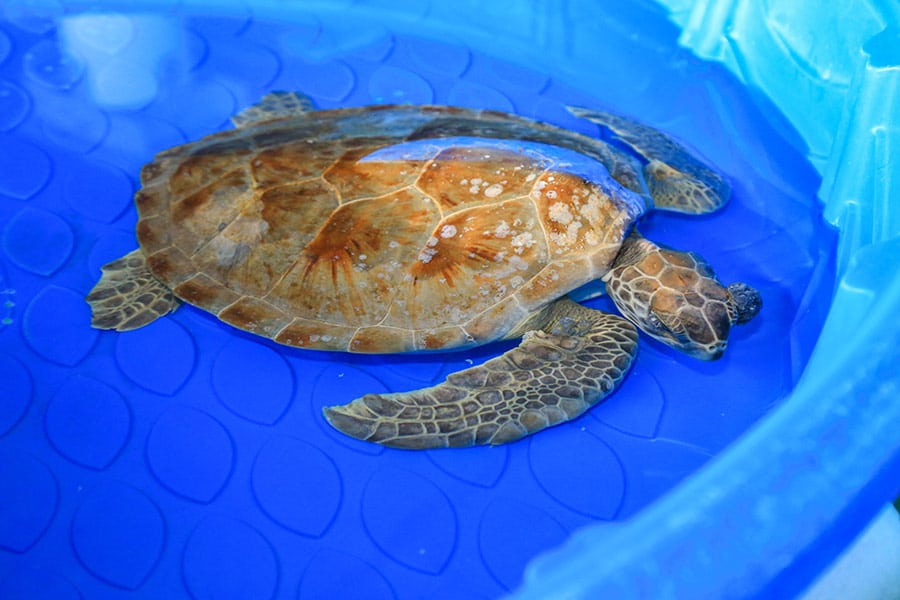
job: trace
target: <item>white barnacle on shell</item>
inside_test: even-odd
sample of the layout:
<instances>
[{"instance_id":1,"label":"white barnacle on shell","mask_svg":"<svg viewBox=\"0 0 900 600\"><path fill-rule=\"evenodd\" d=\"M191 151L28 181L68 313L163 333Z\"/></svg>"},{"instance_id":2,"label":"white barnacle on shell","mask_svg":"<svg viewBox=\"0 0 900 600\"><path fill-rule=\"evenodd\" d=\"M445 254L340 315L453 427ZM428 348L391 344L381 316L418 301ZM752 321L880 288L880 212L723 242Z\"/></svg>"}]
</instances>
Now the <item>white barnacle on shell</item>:
<instances>
[{"instance_id":1,"label":"white barnacle on shell","mask_svg":"<svg viewBox=\"0 0 900 600\"><path fill-rule=\"evenodd\" d=\"M426 264L430 262L435 255L437 254L437 250L427 247L420 252L418 259L419 261Z\"/></svg>"},{"instance_id":2,"label":"white barnacle on shell","mask_svg":"<svg viewBox=\"0 0 900 600\"><path fill-rule=\"evenodd\" d=\"M504 187L500 184L496 183L487 187L484 191L484 195L489 198L494 198L498 196L503 193Z\"/></svg>"},{"instance_id":3,"label":"white barnacle on shell","mask_svg":"<svg viewBox=\"0 0 900 600\"><path fill-rule=\"evenodd\" d=\"M595 193L591 193L586 202L579 207L579 214L590 223L598 223L601 218L601 211L602 205L601 198Z\"/></svg>"},{"instance_id":4,"label":"white barnacle on shell","mask_svg":"<svg viewBox=\"0 0 900 600\"><path fill-rule=\"evenodd\" d=\"M515 269L523 271L528 269L529 263L517 255L513 255L509 257L508 263Z\"/></svg>"},{"instance_id":5,"label":"white barnacle on shell","mask_svg":"<svg viewBox=\"0 0 900 600\"><path fill-rule=\"evenodd\" d=\"M551 221L564 225L571 224L574 218L570 210L570 207L565 202L557 202L549 206L549 217Z\"/></svg>"},{"instance_id":6,"label":"white barnacle on shell","mask_svg":"<svg viewBox=\"0 0 900 600\"><path fill-rule=\"evenodd\" d=\"M493 235L498 238L504 238L508 236L512 233L510 226L506 220L502 220L496 227L493 232Z\"/></svg>"},{"instance_id":7,"label":"white barnacle on shell","mask_svg":"<svg viewBox=\"0 0 900 600\"><path fill-rule=\"evenodd\" d=\"M568 224L566 234L569 239L569 243L572 244L576 243L577 241L580 229L583 227L583 223L579 220L580 221L574 221Z\"/></svg>"},{"instance_id":8,"label":"white barnacle on shell","mask_svg":"<svg viewBox=\"0 0 900 600\"><path fill-rule=\"evenodd\" d=\"M517 254L522 254L524 250L533 246L536 242L531 232L527 231L514 236L510 241L511 244Z\"/></svg>"}]
</instances>

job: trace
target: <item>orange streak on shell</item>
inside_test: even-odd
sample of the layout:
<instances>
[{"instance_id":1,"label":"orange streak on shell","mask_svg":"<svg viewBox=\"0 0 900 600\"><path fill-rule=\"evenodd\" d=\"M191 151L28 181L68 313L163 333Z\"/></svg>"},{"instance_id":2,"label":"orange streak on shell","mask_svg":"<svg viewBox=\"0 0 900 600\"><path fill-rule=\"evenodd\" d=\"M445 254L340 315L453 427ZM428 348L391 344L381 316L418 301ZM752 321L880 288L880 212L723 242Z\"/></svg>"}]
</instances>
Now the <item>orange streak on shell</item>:
<instances>
[{"instance_id":1,"label":"orange streak on shell","mask_svg":"<svg viewBox=\"0 0 900 600\"><path fill-rule=\"evenodd\" d=\"M526 197L501 203L485 205L450 215L436 226L410 268L412 279L394 304L384 324L399 327L404 326L416 329L434 329L452 325L462 325L513 293L516 288L523 285L546 265L547 257L546 247L532 203Z\"/></svg>"},{"instance_id":2,"label":"orange streak on shell","mask_svg":"<svg viewBox=\"0 0 900 600\"><path fill-rule=\"evenodd\" d=\"M366 146L348 151L324 172L323 178L336 188L343 202L380 196L413 184L419 176L425 161L417 160L394 160L390 161L366 160L364 158L378 148Z\"/></svg>"},{"instance_id":3,"label":"orange streak on shell","mask_svg":"<svg viewBox=\"0 0 900 600\"><path fill-rule=\"evenodd\" d=\"M417 187L438 202L445 215L471 207L498 202L526 195L530 189L534 178L543 171L543 166L530 157L503 149L493 148L487 145L482 147L451 147L440 152L430 163L416 183Z\"/></svg>"},{"instance_id":4,"label":"orange streak on shell","mask_svg":"<svg viewBox=\"0 0 900 600\"><path fill-rule=\"evenodd\" d=\"M329 217L316 236L307 246L298 260L270 294L271 302L289 305L300 317L358 326L377 324L384 317L413 258L438 219L438 212L433 202L419 193L406 189L384 197L342 205Z\"/></svg>"}]
</instances>

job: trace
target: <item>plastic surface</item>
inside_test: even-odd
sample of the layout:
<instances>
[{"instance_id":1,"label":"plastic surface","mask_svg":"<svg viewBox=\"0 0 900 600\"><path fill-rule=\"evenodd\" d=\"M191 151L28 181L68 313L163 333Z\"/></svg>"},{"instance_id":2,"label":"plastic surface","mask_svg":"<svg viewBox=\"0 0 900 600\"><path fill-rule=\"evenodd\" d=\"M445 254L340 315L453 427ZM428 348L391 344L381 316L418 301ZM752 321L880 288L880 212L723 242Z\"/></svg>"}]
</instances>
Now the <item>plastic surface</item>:
<instances>
[{"instance_id":1,"label":"plastic surface","mask_svg":"<svg viewBox=\"0 0 900 600\"><path fill-rule=\"evenodd\" d=\"M900 138L898 4L889 1L806 5L786 0L763 3L665 0L674 20L684 27L679 40L702 56L723 61L750 85L764 91L800 132L824 178L819 194L825 206L824 217L840 229L837 257L838 284L825 326L800 383L783 405L687 484L611 536L603 530L582 530L563 550L537 563L520 598L539 598L551 593L583 598L650 593L655 597L790 597L808 585L900 490L900 419L898 358L900 294L900 231L896 151Z\"/></svg>"},{"instance_id":2,"label":"plastic surface","mask_svg":"<svg viewBox=\"0 0 900 600\"><path fill-rule=\"evenodd\" d=\"M766 100L752 96L722 68L700 62L674 46L678 32L656 5L637 2L608 14L595 2L539 3L520 11L495 3L304 3L303 11L277 3L127 3L91 3L87 13L73 5L9 0L0 21L0 302L0 370L0 597L118 597L123 595L217 597L495 597L520 586L524 566L543 551L565 545L536 564L519 595L593 597L600 590L719 596L795 587L812 577L866 517L851 515L856 502L869 511L896 470L896 450L881 432L898 422L883 404L894 391L884 358L895 333L883 301L898 299L887 253L849 257L840 264L860 264L846 275L823 336L857 313L859 344L818 343L813 359L855 368L803 370L830 306L833 238L818 222L815 173L792 144L800 141ZM105 262L133 248L131 197L140 165L158 150L227 126L229 114L275 88L303 89L322 107L392 101L450 103L515 111L596 135L595 127L568 116L563 105L578 104L631 112L689 142L736 183L734 203L707 220L655 214L641 228L650 237L706 255L726 281L742 278L762 288L767 303L763 319L737 332L727 359L708 366L681 357L645 339L637 367L618 394L582 419L506 448L420 453L389 451L344 439L323 424L318 408L368 392L421 386L501 349L432 357L363 357L294 351L242 334L189 307L129 335L95 332L82 299ZM865 465L856 479L807 469L824 440L863 440L862 430L879 446L865 449ZM810 409L815 398L846 389L862 391ZM831 410L839 410L847 427L834 434ZM773 406L772 416L745 437L743 433ZM785 527L782 516L803 525L799 533ZM830 520L805 519L819 508ZM731 443L713 464L696 469ZM691 472L696 476L662 496Z\"/></svg>"}]
</instances>

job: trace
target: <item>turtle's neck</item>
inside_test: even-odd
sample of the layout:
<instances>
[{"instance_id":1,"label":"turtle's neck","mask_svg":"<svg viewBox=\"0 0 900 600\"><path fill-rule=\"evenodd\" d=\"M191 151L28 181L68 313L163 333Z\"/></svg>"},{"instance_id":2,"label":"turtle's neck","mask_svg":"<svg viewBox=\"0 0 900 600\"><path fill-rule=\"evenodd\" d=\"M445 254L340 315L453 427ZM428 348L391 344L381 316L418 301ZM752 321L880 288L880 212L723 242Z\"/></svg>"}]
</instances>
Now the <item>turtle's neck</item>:
<instances>
[{"instance_id":1,"label":"turtle's neck","mask_svg":"<svg viewBox=\"0 0 900 600\"><path fill-rule=\"evenodd\" d=\"M614 261L614 267L621 267L636 263L644 257L649 252L657 248L655 244L645 238L638 232L636 228L633 228L629 235L625 239Z\"/></svg>"}]
</instances>

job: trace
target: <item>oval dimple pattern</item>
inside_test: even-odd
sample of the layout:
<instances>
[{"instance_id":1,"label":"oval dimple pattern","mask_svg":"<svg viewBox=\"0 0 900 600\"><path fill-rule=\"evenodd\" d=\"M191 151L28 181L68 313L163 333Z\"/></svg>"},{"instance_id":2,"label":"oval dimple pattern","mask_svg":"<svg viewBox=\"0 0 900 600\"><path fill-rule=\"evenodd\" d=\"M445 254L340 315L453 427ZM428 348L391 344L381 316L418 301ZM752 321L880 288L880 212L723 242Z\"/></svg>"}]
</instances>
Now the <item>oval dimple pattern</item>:
<instances>
[{"instance_id":1,"label":"oval dimple pattern","mask_svg":"<svg viewBox=\"0 0 900 600\"><path fill-rule=\"evenodd\" d=\"M85 568L94 576L114 586L130 590L137 590L151 574L156 566L164 549L166 540L166 527L165 520L158 506L139 489L119 483L105 483L86 493L72 520L71 537L74 552Z\"/></svg>"},{"instance_id":2,"label":"oval dimple pattern","mask_svg":"<svg viewBox=\"0 0 900 600\"><path fill-rule=\"evenodd\" d=\"M819 261L831 252L809 216L820 211L801 156L758 120L756 105L710 65L698 65L664 42L646 48L612 28L597 40L563 35L553 22L526 23L510 10L484 2L471 26L491 31L491 56L467 45L465 36L439 35L433 20L454 7L433 2L335 1L323 12L301 5L282 15L246 2L217 17L211 3L203 15L177 0L156 0L154 13L83 10L54 0L9 0L0 20L0 598L104 598L124 595L152 598L496 598L519 588L528 563L583 526L632 517L698 468L786 395L798 355L791 343L816 328L826 309L812 310L797 328L796 307L816 304L814 284L831 289ZM176 246L210 277L186 281L183 290L203 293L243 331L189 305L134 332L95 331L86 297L104 264L134 250L138 216L133 200L144 166L163 150L233 128L228 118L273 90L302 90L320 108L429 103L512 111L594 137L607 133L567 111L568 105L621 111L677 131L738 179L730 207L701 221L656 215L640 224L647 237L704 255L728 283L740 279L763 288L765 318L737 330L723 362L698 363L644 338L634 368L619 391L579 419L509 446L418 452L388 449L341 435L324 421L321 409L365 396L426 387L511 347L512 341L459 352L381 356L299 350L247 332L265 329L266 306L223 286L240 280L271 292L303 265L302 249L322 228L311 203L301 219L285 219L302 181L310 199L333 211L389 186L394 195L351 217L387 216L396 199L416 206L418 196L445 191L450 200L406 241L417 258L433 235L441 253L464 228L523 233L523 214L488 212L490 224L465 222L463 212L482 198L524 197L497 146L492 147L496 173L445 173L458 186L448 191L440 167L425 167L437 153L409 158L409 171L372 183L377 167L346 160L355 150L303 139L283 148L261 133L258 147L234 145L237 156L175 164L171 154L143 173L150 184L140 232L157 236L158 252ZM320 244L350 268L354 303L339 307L325 290L308 299L307 316L373 307L374 285L396 286L403 275L368 269L380 246L348 252L352 234ZM551 40L577 55L592 47L589 75L552 71L503 47L502 18L534 49ZM310 230L270 275L264 249L254 246L244 273L236 273L225 237L264 233L273 243L303 226ZM246 189L241 213L204 196L216 167ZM192 247L153 220L160 210L199 215L182 228L199 227L201 240ZM317 333L344 338L330 347L366 349L385 332L369 329ZM429 283L436 298L456 270L438 254L431 266L445 268ZM179 167L178 199L170 204L162 179ZM382 293L377 316L359 317L360 323L378 322L393 297ZM443 307L411 304L436 321ZM332 286L329 264L309 272ZM582 4L570 0L552 12L567 16ZM258 210L270 219L250 223L239 220ZM590 306L613 312L612 303L598 298ZM265 160L248 166L241 149ZM398 325L394 344L409 342ZM661 15L654 31L672 29ZM234 133L216 139L227 146Z\"/></svg>"},{"instance_id":3,"label":"oval dimple pattern","mask_svg":"<svg viewBox=\"0 0 900 600\"><path fill-rule=\"evenodd\" d=\"M232 440L223 426L209 415L194 409L174 407L162 415L153 427L147 439L146 454L150 469L162 484L171 491L187 499L203 503L211 502L227 483L233 466L234 449Z\"/></svg>"}]
</instances>

